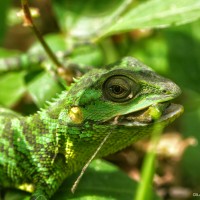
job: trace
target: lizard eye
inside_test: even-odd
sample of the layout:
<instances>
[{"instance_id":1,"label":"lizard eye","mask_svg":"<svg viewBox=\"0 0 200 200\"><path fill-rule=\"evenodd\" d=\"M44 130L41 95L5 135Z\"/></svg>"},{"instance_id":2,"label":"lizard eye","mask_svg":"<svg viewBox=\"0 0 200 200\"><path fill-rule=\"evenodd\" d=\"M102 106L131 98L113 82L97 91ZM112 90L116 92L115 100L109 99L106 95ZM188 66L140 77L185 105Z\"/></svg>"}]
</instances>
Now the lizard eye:
<instances>
[{"instance_id":1,"label":"lizard eye","mask_svg":"<svg viewBox=\"0 0 200 200\"><path fill-rule=\"evenodd\" d=\"M132 99L137 91L138 85L132 80L125 76L117 75L119 76L113 76L108 78L105 82L103 86L103 92L105 97L110 100L116 102L124 102L129 100Z\"/></svg>"}]
</instances>

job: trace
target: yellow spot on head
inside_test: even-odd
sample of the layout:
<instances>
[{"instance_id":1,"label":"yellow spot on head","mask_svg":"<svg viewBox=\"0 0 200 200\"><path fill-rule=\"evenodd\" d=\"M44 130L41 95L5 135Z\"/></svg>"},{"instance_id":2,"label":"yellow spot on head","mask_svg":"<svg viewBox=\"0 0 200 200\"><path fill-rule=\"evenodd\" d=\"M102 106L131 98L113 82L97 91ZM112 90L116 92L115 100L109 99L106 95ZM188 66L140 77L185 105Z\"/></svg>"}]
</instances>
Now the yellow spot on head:
<instances>
[{"instance_id":1,"label":"yellow spot on head","mask_svg":"<svg viewBox=\"0 0 200 200\"><path fill-rule=\"evenodd\" d=\"M72 107L69 112L69 116L72 121L74 122L72 123L78 124L82 123L83 119L83 114L80 108L78 107Z\"/></svg>"},{"instance_id":2,"label":"yellow spot on head","mask_svg":"<svg viewBox=\"0 0 200 200\"><path fill-rule=\"evenodd\" d=\"M20 185L19 184L18 189L28 192L32 193L34 190L34 186L31 184L30 184L25 183Z\"/></svg>"}]
</instances>

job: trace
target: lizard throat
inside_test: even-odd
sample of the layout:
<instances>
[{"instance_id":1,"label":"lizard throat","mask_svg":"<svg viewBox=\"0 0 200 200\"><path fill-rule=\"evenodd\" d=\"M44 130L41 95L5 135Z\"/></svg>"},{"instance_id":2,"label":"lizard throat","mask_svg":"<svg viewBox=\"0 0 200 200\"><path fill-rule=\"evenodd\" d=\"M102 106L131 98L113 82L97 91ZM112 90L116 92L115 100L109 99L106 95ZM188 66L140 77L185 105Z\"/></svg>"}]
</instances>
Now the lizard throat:
<instances>
[{"instance_id":1,"label":"lizard throat","mask_svg":"<svg viewBox=\"0 0 200 200\"><path fill-rule=\"evenodd\" d=\"M175 104L169 102L165 102L163 103L159 103L155 105L152 105L139 111L126 114L126 115L117 116L105 122L104 124L110 124L120 126L145 126L165 121L170 121L175 119L181 115L183 111L183 107L181 105Z\"/></svg>"}]
</instances>

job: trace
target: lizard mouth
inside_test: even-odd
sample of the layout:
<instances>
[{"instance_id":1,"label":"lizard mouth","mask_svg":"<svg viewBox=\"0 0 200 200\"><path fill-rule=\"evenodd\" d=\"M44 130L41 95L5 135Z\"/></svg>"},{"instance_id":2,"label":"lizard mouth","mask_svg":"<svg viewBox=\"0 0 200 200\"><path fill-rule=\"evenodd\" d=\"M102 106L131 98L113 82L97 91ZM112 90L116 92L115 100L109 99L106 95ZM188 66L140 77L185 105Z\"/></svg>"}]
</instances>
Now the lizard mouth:
<instances>
[{"instance_id":1,"label":"lizard mouth","mask_svg":"<svg viewBox=\"0 0 200 200\"><path fill-rule=\"evenodd\" d=\"M181 115L183 111L183 106L182 106L178 104L174 104L169 102L165 102L163 103L158 103L154 105L152 105L139 111L126 114L121 116L117 116L113 118L106 122L107 123L115 125L134 126L144 126L165 121L173 122L171 121L173 121Z\"/></svg>"}]
</instances>

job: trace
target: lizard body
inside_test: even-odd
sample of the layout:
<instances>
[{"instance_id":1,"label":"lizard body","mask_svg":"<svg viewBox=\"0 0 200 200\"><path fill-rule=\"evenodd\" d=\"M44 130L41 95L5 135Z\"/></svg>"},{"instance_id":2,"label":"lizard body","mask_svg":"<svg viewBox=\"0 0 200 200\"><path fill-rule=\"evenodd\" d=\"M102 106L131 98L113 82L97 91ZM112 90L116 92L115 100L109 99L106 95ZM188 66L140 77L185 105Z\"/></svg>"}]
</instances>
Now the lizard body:
<instances>
[{"instance_id":1,"label":"lizard body","mask_svg":"<svg viewBox=\"0 0 200 200\"><path fill-rule=\"evenodd\" d=\"M27 117L20 116L5 109L0 109L0 186L7 187L19 187L20 184L30 183L34 185L34 191L30 199L36 199L42 196L48 199L53 195L62 183L65 178L85 165L108 133L111 133L109 137L96 156L101 157L117 151L129 145L135 141L152 132L155 123L150 111L154 107L159 110L161 116L157 122L165 126L170 123L182 113L183 106L167 103L180 94L180 89L175 83L158 75L149 68L132 57L127 57L118 62L100 69L91 70L72 85L68 92L64 91L60 94L58 98L45 109L41 110L35 114Z\"/></svg>"}]
</instances>

